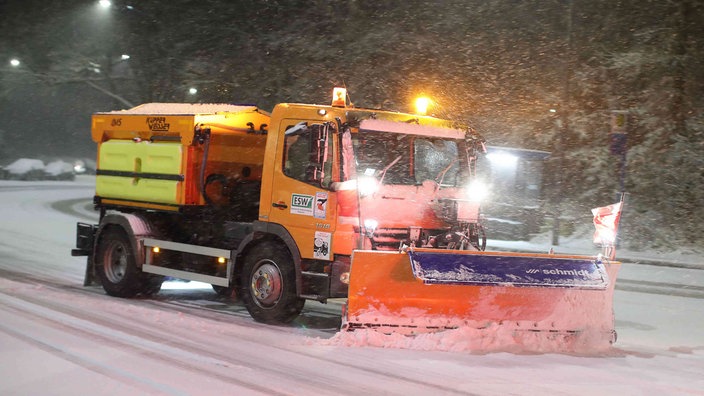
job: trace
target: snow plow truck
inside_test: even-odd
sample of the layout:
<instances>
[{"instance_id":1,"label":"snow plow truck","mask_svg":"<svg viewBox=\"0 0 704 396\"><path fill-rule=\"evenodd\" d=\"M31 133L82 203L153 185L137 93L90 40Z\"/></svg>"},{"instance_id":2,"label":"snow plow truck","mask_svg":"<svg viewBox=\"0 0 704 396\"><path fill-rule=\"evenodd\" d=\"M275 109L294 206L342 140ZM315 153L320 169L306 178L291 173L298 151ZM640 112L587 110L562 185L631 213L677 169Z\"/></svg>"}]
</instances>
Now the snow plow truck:
<instances>
[{"instance_id":1,"label":"snow plow truck","mask_svg":"<svg viewBox=\"0 0 704 396\"><path fill-rule=\"evenodd\" d=\"M221 295L237 294L255 321L277 324L290 322L298 316L307 300L347 299L342 312L342 331L365 329L407 334L442 331L463 326L505 325L517 331L554 336L596 335L609 344L615 340L612 298L619 263L588 256L485 252L486 238L480 220L480 181L475 168L484 150L483 138L464 124L430 116L352 107L345 90L336 88L330 105L278 103L270 114L251 105L166 103L149 103L126 110L93 114L91 135L98 149L94 206L99 212L99 224L77 223L75 256L87 256L85 285L100 283L108 295L126 298L157 293L165 276L208 283Z\"/></svg>"}]
</instances>

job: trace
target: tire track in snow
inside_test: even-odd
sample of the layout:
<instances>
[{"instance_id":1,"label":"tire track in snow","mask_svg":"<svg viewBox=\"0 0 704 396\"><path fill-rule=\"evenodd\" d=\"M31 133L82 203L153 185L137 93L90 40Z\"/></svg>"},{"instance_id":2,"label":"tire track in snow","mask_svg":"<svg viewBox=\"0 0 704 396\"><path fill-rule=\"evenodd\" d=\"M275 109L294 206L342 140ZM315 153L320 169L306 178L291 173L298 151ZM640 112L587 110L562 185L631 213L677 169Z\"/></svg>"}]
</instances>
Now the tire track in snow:
<instances>
[{"instance_id":1,"label":"tire track in snow","mask_svg":"<svg viewBox=\"0 0 704 396\"><path fill-rule=\"evenodd\" d=\"M380 374L400 381L409 382L418 386L434 388L436 392L444 392L441 394L476 395L442 385L423 381L410 377L400 375L383 370L380 370L334 359L334 355L324 359L317 355L275 345L270 346L282 351L294 353L325 362L337 364L348 368L362 371L367 373L367 375L376 375ZM179 307L187 308L190 315L205 317L202 313L202 309L199 307L185 305L165 304L157 304L166 309L183 312ZM272 328L287 334L291 334L279 328L268 325L261 325L253 322L253 327L267 326L268 329ZM256 338L249 338L248 341L257 342ZM223 314L219 310L209 310L209 311ZM365 393L358 387L356 390L360 393ZM429 390L427 394L437 394ZM237 326L242 326L238 322ZM240 337L238 340L245 339ZM287 330L287 327L282 328Z\"/></svg>"},{"instance_id":2,"label":"tire track in snow","mask_svg":"<svg viewBox=\"0 0 704 396\"><path fill-rule=\"evenodd\" d=\"M166 385L157 383L146 378L137 376L131 373L108 366L94 359L88 357L73 353L59 346L45 342L37 337L21 333L0 324L0 331L19 340L35 346L44 351L96 373L139 389L146 392L151 392L155 390L172 395L184 395L184 393L177 390ZM27 315L26 312L10 307L13 311L20 315Z\"/></svg>"},{"instance_id":3,"label":"tire track in snow","mask_svg":"<svg viewBox=\"0 0 704 396\"><path fill-rule=\"evenodd\" d=\"M230 375L217 373L206 368L219 367L232 367L231 363L187 351L176 346L160 343L161 339L152 340L124 331L130 327L114 328L117 326L94 322L95 318L87 315L81 315L53 304L26 296L17 296L0 292L0 300L4 305L25 316L41 320L54 328L60 329L75 335L80 334L85 339L96 341L100 344L115 346L122 350L132 350L143 356L148 356L160 362L165 363L236 386L241 389L268 395L286 395L274 389L260 385L255 381L242 381ZM151 380L148 376L140 375L106 365L88 357L79 355L45 342L35 337L22 335L0 324L0 330L35 345L48 352L92 371L102 374L131 386L144 387L149 391L155 390L174 395L182 395L187 394L177 389Z\"/></svg>"},{"instance_id":4,"label":"tire track in snow","mask_svg":"<svg viewBox=\"0 0 704 396\"><path fill-rule=\"evenodd\" d=\"M311 392L322 389L333 394L348 394L351 388L338 380L331 380L325 377L315 378L305 366L317 367L323 363L330 373L342 371L350 373L351 379L362 375L368 380L367 384L354 384L354 393L378 393L382 389L385 394L392 388L372 385L387 383L394 385L391 394L400 394L425 389L427 394L469 394L442 384L433 383L387 371L380 367L370 367L339 360L331 356L323 357L297 349L303 342L290 348L275 344L263 344L262 338L242 333L264 328L268 331L279 332L282 336L299 337L289 332L291 328L257 324L250 319L249 323L231 323L238 344L245 343L264 356L272 355L266 349L275 349L281 363L295 362L294 367L279 366L259 363L259 356L234 356L222 353L222 346L215 344L211 345L212 350L206 350L194 341L171 332L167 338L160 338L154 328L131 321L126 323L118 318L106 317L97 312L87 312L76 307L63 305L56 299L49 301L30 296L21 296L22 300L70 318L61 320L59 324L68 325L86 336L114 344L119 343L122 348L146 351L167 362L203 375L213 375L210 371L175 358L178 354L161 351L157 346L167 341L169 347L197 357L202 360L222 362L218 366L246 367L257 372L257 378L266 374L299 382L305 380L306 385L311 386ZM149 299L134 299L124 300L106 297L118 304L124 301L141 306L155 306L159 310L183 314L185 308L187 315L214 321L213 316L223 316L217 322L229 324L227 319L233 316L181 305ZM105 295L93 291L40 280L46 287L60 291L80 291L85 295L100 297ZM214 375L215 380L233 381L229 376ZM87 321L88 332L83 325L77 327L69 324L75 321L80 324ZM19 281L28 277L16 274L15 279ZM266 393L275 394L276 389L267 389ZM120 335L117 339L110 336L113 332ZM91 331L93 327L103 328L101 331ZM125 338L133 341L126 343Z\"/></svg>"},{"instance_id":5,"label":"tire track in snow","mask_svg":"<svg viewBox=\"0 0 704 396\"><path fill-rule=\"evenodd\" d=\"M92 201L84 198L79 198L73 199L51 202L52 209L62 213L70 215L80 219L88 221L92 223L97 223L99 219L98 213L92 210Z\"/></svg>"},{"instance_id":6,"label":"tire track in snow","mask_svg":"<svg viewBox=\"0 0 704 396\"><path fill-rule=\"evenodd\" d=\"M350 372L351 377L358 377L354 370L362 372L367 379L372 383L379 381L379 377L383 377L393 383L395 387L391 394L405 394L399 382L406 383L407 388L416 390L420 387L427 389L427 394L453 394L470 395L443 385L426 382L411 377L407 377L386 371L339 361L335 359L325 358L299 350L274 344L262 345L262 339L250 336L244 336L240 331L236 336L238 344L245 342L255 346L259 345L260 353L265 356L270 354L266 349L273 349L292 355L287 358L278 353L279 359L283 362L297 362L297 366L306 367L305 358L325 363L331 373L340 370ZM289 377L292 373L291 368L279 367L257 363L259 357L242 358L211 351L204 351L201 345L196 345L193 341L179 337L177 346L199 355L221 360L254 370L263 375L268 372L278 376ZM309 371L303 371L292 378L305 379L306 385L313 385L313 389L331 391L332 394L349 394L350 388L341 383L332 383L324 378L311 377ZM180 305L148 299L138 300L142 304L156 306L161 310L168 310L180 314L184 313L184 307L188 310L188 315L213 320L212 316L204 314L199 308ZM287 327L278 327L251 322L247 323L232 323L233 330L242 327L255 331L264 327L269 331L276 331L283 335L292 336ZM113 322L110 327L136 334L134 326L126 327L122 322L118 323ZM152 329L139 330L138 337L152 338L154 333ZM365 393L365 384L356 384L354 393ZM372 394L379 392L379 388L371 388L367 391ZM229 322L224 319L217 321L224 323ZM218 344L212 347L218 349ZM387 389L383 393L390 393ZM319 365L314 362L312 366Z\"/></svg>"},{"instance_id":7,"label":"tire track in snow","mask_svg":"<svg viewBox=\"0 0 704 396\"><path fill-rule=\"evenodd\" d=\"M638 280L634 280L618 278L615 285L616 290L653 294L673 296L698 299L704 299L704 287L700 286L661 282Z\"/></svg>"}]
</instances>

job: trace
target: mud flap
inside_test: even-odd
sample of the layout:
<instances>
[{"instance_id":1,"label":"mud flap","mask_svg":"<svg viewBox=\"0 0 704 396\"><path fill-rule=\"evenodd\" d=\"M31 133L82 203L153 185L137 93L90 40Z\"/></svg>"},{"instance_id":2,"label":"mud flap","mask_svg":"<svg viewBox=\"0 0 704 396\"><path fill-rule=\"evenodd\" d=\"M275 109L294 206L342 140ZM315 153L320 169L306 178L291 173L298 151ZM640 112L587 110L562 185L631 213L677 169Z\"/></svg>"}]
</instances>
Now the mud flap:
<instances>
[{"instance_id":1,"label":"mud flap","mask_svg":"<svg viewBox=\"0 0 704 396\"><path fill-rule=\"evenodd\" d=\"M407 253L376 251L354 251L352 258L348 302L343 318L343 329L373 328L386 333L414 334L466 327L481 328L498 325L531 332L574 334L589 332L614 342L613 290L620 263L602 263L592 257L582 256L416 249Z\"/></svg>"},{"instance_id":2,"label":"mud flap","mask_svg":"<svg viewBox=\"0 0 704 396\"><path fill-rule=\"evenodd\" d=\"M76 248L72 249L71 255L75 257L80 256L87 256L83 287L93 285L96 279L93 261L93 251L96 233L98 229L98 225L78 222L76 230Z\"/></svg>"},{"instance_id":3,"label":"mud flap","mask_svg":"<svg viewBox=\"0 0 704 396\"><path fill-rule=\"evenodd\" d=\"M86 260L86 267L84 277L84 281L83 286L90 286L94 284L96 279L95 272L92 255L89 255Z\"/></svg>"}]
</instances>

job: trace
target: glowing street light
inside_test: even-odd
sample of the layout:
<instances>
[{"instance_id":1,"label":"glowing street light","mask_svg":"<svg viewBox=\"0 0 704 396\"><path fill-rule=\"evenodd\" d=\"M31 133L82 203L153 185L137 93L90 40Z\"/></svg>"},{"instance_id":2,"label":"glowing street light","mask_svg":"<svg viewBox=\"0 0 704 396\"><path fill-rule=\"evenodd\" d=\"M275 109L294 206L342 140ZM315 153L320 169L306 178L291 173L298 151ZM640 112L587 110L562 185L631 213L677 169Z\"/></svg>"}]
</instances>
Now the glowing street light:
<instances>
[{"instance_id":1,"label":"glowing street light","mask_svg":"<svg viewBox=\"0 0 704 396\"><path fill-rule=\"evenodd\" d=\"M10 60L10 65L14 67L18 67L21 63L18 59L14 58Z\"/></svg>"},{"instance_id":2,"label":"glowing street light","mask_svg":"<svg viewBox=\"0 0 704 396\"><path fill-rule=\"evenodd\" d=\"M190 93L188 94L194 95L199 91L196 88L192 87L190 88L189 88L188 92Z\"/></svg>"},{"instance_id":3,"label":"glowing street light","mask_svg":"<svg viewBox=\"0 0 704 396\"><path fill-rule=\"evenodd\" d=\"M107 0L99 0L98 2L99 6L105 9L106 9L110 8L112 4L111 1Z\"/></svg>"}]
</instances>

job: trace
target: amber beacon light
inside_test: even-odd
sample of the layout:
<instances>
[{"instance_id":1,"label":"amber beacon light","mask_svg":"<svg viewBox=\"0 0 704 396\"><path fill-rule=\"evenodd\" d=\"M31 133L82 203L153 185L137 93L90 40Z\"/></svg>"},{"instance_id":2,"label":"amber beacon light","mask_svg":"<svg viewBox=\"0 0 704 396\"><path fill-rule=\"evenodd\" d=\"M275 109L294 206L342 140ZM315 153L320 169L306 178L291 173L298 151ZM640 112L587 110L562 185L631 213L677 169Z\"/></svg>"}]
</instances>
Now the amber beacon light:
<instances>
[{"instance_id":1,"label":"amber beacon light","mask_svg":"<svg viewBox=\"0 0 704 396\"><path fill-rule=\"evenodd\" d=\"M415 101L415 110L416 114L422 115L426 115L428 110L432 103L432 102L429 98L425 97L418 97Z\"/></svg>"},{"instance_id":2,"label":"amber beacon light","mask_svg":"<svg viewBox=\"0 0 704 396\"><path fill-rule=\"evenodd\" d=\"M333 94L331 106L336 107L345 107L346 105L346 100L347 92L346 88L336 87L335 87L333 91Z\"/></svg>"}]
</instances>

